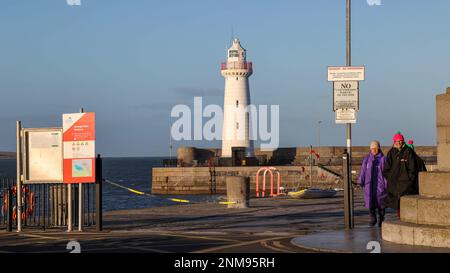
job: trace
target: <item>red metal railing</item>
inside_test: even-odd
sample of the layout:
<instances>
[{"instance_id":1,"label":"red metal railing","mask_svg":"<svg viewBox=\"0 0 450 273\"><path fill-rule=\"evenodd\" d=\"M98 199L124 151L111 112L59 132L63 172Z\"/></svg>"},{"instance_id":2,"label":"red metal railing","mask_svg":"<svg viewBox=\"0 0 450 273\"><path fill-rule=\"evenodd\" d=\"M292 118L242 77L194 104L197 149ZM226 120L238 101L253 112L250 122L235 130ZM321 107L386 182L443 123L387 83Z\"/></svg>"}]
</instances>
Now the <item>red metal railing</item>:
<instances>
[{"instance_id":1,"label":"red metal railing","mask_svg":"<svg viewBox=\"0 0 450 273\"><path fill-rule=\"evenodd\" d=\"M281 181L280 172L274 167L262 167L257 171L256 176L256 197L265 197L266 185L266 176L267 172L269 173L270 177L270 197L280 196L280 185ZM260 196L259 179L259 174L263 171L264 171L263 176L262 189L262 193ZM274 193L274 177L273 172L277 173L277 178L276 193Z\"/></svg>"},{"instance_id":2,"label":"red metal railing","mask_svg":"<svg viewBox=\"0 0 450 273\"><path fill-rule=\"evenodd\" d=\"M226 63L228 62L222 62L221 65L221 70L234 69L245 69L252 70L252 62L232 62Z\"/></svg>"}]
</instances>

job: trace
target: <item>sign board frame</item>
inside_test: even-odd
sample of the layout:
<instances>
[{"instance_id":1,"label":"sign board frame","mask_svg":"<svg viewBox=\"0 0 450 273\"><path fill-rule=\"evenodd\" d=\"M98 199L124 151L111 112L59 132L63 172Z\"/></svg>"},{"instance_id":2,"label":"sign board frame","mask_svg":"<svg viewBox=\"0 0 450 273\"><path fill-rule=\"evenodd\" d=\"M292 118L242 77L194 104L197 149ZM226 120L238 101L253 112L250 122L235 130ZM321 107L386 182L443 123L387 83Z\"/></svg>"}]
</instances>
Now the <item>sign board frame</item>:
<instances>
[{"instance_id":1,"label":"sign board frame","mask_svg":"<svg viewBox=\"0 0 450 273\"><path fill-rule=\"evenodd\" d=\"M356 110L354 109L339 109L335 111L336 115L336 120L334 121L338 124L341 124L356 123Z\"/></svg>"},{"instance_id":2,"label":"sign board frame","mask_svg":"<svg viewBox=\"0 0 450 273\"><path fill-rule=\"evenodd\" d=\"M365 66L329 66L328 69L327 73L328 79L329 82L340 81L364 81L365 79Z\"/></svg>"},{"instance_id":3,"label":"sign board frame","mask_svg":"<svg viewBox=\"0 0 450 273\"><path fill-rule=\"evenodd\" d=\"M21 132L22 134L23 160L23 184L44 183L63 183L63 128L51 127L53 128L23 128ZM45 164L55 164L55 166L46 166L44 167L53 170L57 173L51 178L47 178L38 174L34 174L32 170L38 167L43 167L38 165L42 162ZM34 157L33 147L30 145L36 145L34 149L40 149L40 154L45 153L45 158L49 161L46 161L41 158L36 162L39 162L36 167L31 157ZM59 135L59 137L51 137L54 138L51 142L47 142L49 136L45 137L45 133L53 135ZM38 138L39 133L44 137ZM51 152L52 147L55 151ZM32 137L33 133L36 137ZM48 149L47 153L44 149Z\"/></svg>"},{"instance_id":4,"label":"sign board frame","mask_svg":"<svg viewBox=\"0 0 450 273\"><path fill-rule=\"evenodd\" d=\"M346 81L344 82L333 82L333 111L335 111L339 109L354 109L359 112L359 82L357 81ZM357 93L352 96L352 97L356 97L356 101L355 99L346 101L341 99L341 103L349 105L350 106L342 107L338 102L337 94L341 92L346 92ZM343 91L347 89L340 88L336 88L343 84L356 85L355 89L352 85L352 88L345 91Z\"/></svg>"},{"instance_id":5,"label":"sign board frame","mask_svg":"<svg viewBox=\"0 0 450 273\"><path fill-rule=\"evenodd\" d=\"M64 174L64 183L68 184L83 183L92 183L96 182L96 176L95 163L96 159L95 152L95 112L87 112L85 113L79 113L63 114L63 147L64 152L63 156Z\"/></svg>"}]
</instances>

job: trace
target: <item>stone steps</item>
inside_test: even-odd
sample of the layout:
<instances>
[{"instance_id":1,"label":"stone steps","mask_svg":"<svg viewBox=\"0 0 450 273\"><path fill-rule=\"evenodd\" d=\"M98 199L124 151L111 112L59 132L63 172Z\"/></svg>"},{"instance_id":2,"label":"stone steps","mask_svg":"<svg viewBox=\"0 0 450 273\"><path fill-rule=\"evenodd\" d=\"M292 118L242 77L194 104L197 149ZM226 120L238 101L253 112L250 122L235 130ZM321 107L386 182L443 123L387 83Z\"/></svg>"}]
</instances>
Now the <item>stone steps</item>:
<instances>
[{"instance_id":1,"label":"stone steps","mask_svg":"<svg viewBox=\"0 0 450 273\"><path fill-rule=\"evenodd\" d=\"M419 173L419 194L422 196L432 197L445 198L450 198L450 172L441 172L436 171L432 172L423 172Z\"/></svg>"},{"instance_id":2,"label":"stone steps","mask_svg":"<svg viewBox=\"0 0 450 273\"><path fill-rule=\"evenodd\" d=\"M400 199L400 213L401 219L394 221L385 221L382 226L382 238L387 241L400 244L450 248L450 106L450 86L445 94L436 95L436 116L437 138L437 171L420 173L419 176L419 196L405 196Z\"/></svg>"},{"instance_id":3,"label":"stone steps","mask_svg":"<svg viewBox=\"0 0 450 273\"><path fill-rule=\"evenodd\" d=\"M401 198L400 211L401 220L409 223L429 225L450 226L450 199L436 198L426 197L424 196L415 195L411 196L404 196Z\"/></svg>"},{"instance_id":4,"label":"stone steps","mask_svg":"<svg viewBox=\"0 0 450 273\"><path fill-rule=\"evenodd\" d=\"M419 225L411 223L402 222L397 220L398 221L387 221L383 222L382 229L382 238L387 241L399 244L414 245L420 246L437 247L441 247L450 248L450 227L427 225Z\"/></svg>"}]
</instances>

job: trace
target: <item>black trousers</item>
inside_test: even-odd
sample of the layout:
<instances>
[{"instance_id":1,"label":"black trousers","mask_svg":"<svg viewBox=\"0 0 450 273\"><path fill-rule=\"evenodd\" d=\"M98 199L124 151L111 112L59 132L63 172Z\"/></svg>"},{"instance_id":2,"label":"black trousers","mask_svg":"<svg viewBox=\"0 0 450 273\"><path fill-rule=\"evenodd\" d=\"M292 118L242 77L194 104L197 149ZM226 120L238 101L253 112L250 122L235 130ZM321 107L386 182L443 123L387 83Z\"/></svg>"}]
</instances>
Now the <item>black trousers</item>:
<instances>
[{"instance_id":1,"label":"black trousers","mask_svg":"<svg viewBox=\"0 0 450 273\"><path fill-rule=\"evenodd\" d=\"M370 214L370 215L375 216L377 214L377 210L378 210L378 214L380 217L384 217L385 215L385 209L371 209L369 210Z\"/></svg>"}]
</instances>

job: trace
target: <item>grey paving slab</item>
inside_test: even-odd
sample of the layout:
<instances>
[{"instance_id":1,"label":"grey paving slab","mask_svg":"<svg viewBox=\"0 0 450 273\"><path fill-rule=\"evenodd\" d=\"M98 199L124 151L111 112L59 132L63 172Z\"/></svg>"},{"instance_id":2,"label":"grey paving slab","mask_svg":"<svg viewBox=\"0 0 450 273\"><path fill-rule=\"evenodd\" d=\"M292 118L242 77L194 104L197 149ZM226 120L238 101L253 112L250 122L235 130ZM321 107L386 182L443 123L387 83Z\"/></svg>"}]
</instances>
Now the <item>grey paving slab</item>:
<instances>
[{"instance_id":1,"label":"grey paving slab","mask_svg":"<svg viewBox=\"0 0 450 273\"><path fill-rule=\"evenodd\" d=\"M381 230L376 227L371 228L358 228L348 231L342 230L327 232L318 232L309 234L292 239L291 243L301 248L310 249L315 251L326 252L349 253L371 253L379 249L379 253L450 253L450 249L412 246L396 244L384 241L381 238ZM379 244L379 248L377 248L377 244Z\"/></svg>"}]
</instances>

